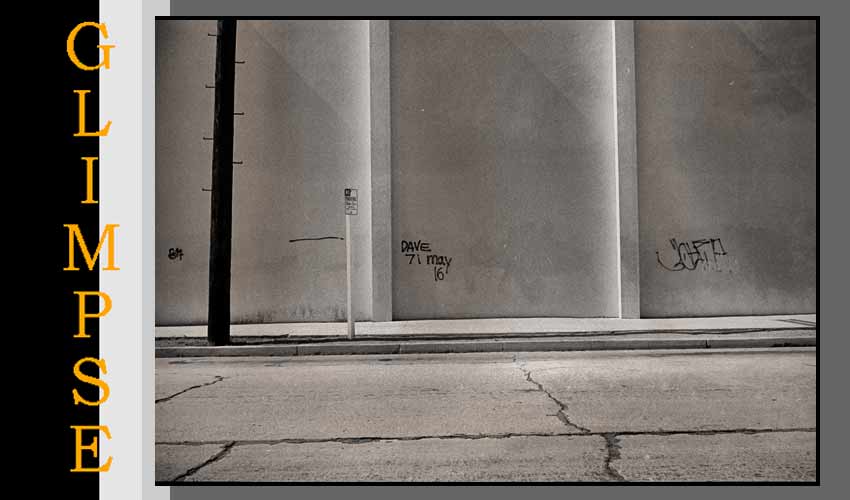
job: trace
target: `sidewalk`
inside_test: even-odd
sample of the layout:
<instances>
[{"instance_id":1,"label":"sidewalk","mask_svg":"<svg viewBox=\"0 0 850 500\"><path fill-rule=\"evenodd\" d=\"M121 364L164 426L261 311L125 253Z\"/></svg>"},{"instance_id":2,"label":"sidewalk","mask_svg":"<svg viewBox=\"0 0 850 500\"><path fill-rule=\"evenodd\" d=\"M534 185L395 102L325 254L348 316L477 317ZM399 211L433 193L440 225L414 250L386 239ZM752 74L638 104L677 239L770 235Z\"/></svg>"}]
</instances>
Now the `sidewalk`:
<instances>
[{"instance_id":1,"label":"sidewalk","mask_svg":"<svg viewBox=\"0 0 850 500\"><path fill-rule=\"evenodd\" d=\"M301 323L233 325L231 331L232 346L207 347L205 326L156 327L156 357L237 356L293 356L335 354L401 354L469 352L508 352L592 350L808 347L817 345L817 316L813 314L741 317L639 319L590 318L520 318L498 319L430 320L383 322L358 322L356 326L357 337L354 341L346 338L346 323Z\"/></svg>"}]
</instances>

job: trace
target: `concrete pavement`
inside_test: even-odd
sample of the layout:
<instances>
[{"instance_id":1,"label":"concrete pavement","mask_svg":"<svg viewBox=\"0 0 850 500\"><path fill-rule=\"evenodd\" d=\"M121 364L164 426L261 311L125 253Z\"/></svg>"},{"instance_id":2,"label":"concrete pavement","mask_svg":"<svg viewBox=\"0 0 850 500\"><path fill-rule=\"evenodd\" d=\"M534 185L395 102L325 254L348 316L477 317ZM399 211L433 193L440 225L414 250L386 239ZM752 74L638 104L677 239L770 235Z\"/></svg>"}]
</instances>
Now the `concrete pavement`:
<instances>
[{"instance_id":1,"label":"concrete pavement","mask_svg":"<svg viewBox=\"0 0 850 500\"><path fill-rule=\"evenodd\" d=\"M536 335L581 333L592 334L611 332L627 333L720 332L814 328L817 324L817 314L796 315L748 316L688 318L647 318L633 319L611 318L506 318L418 320L382 322L356 322L357 335L363 338L389 336L467 336L476 335L493 336L504 334ZM347 334L345 322L327 323L312 323L235 324L231 326L231 336L238 337L343 337ZM175 338L205 338L207 333L205 324L185 326L156 326L155 335L158 339Z\"/></svg>"},{"instance_id":2,"label":"concrete pavement","mask_svg":"<svg viewBox=\"0 0 850 500\"><path fill-rule=\"evenodd\" d=\"M343 356L280 358L163 358L156 361L156 477L158 481L651 481L813 481L815 477L815 349L772 349L760 350L694 350Z\"/></svg>"}]
</instances>

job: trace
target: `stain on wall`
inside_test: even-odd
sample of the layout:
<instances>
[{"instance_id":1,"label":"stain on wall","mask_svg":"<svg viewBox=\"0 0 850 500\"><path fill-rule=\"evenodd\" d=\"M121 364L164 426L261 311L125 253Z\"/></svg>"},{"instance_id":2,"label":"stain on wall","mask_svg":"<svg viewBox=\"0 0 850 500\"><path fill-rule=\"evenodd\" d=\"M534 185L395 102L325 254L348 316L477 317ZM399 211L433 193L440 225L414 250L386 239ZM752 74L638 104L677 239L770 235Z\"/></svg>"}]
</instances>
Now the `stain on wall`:
<instances>
[{"instance_id":1,"label":"stain on wall","mask_svg":"<svg viewBox=\"0 0 850 500\"><path fill-rule=\"evenodd\" d=\"M640 245L641 310L643 317L813 313L816 307L816 24L812 21L637 21L635 26Z\"/></svg>"},{"instance_id":2,"label":"stain on wall","mask_svg":"<svg viewBox=\"0 0 850 500\"><path fill-rule=\"evenodd\" d=\"M616 214L611 23L607 21L391 21L390 26L392 162L393 272L393 313L394 319L533 316L616 316L618 307ZM428 241L434 254L446 257L442 279L427 262L427 252L405 252L401 242ZM411 264L409 253L422 253Z\"/></svg>"}]
</instances>

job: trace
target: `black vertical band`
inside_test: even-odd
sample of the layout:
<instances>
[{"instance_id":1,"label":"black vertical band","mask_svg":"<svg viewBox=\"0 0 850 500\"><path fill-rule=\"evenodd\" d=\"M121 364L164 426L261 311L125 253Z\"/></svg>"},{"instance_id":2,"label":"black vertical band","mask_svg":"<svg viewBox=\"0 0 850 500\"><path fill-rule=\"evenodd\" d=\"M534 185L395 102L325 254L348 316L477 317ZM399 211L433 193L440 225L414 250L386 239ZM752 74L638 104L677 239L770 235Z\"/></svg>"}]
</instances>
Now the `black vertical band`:
<instances>
[{"instance_id":1,"label":"black vertical band","mask_svg":"<svg viewBox=\"0 0 850 500\"><path fill-rule=\"evenodd\" d=\"M235 59L236 43L236 19L230 18L218 21L216 53L214 127L214 143L212 165L212 182L211 211L208 334L209 343L213 345L225 345L229 343L230 316L232 214L232 195L233 173Z\"/></svg>"},{"instance_id":2,"label":"black vertical band","mask_svg":"<svg viewBox=\"0 0 850 500\"><path fill-rule=\"evenodd\" d=\"M106 244L93 270L89 270L80 252L76 248L75 264L80 271L64 271L69 259L68 229L64 225L77 224L91 252L95 250L100 235L99 220L99 204L81 204L86 198L86 164L82 157L99 157L99 142L109 137L73 137L79 128L78 90L87 90L86 111L87 130L96 131L102 127L98 104L99 96L99 71L84 71L75 66L67 52L67 40L72 30L82 22L99 22L99 4L97 0L80 0L72 2L59 2L49 8L57 11L50 20L49 38L49 63L42 68L49 73L42 86L49 89L47 115L41 124L46 145L39 155L48 159L37 166L43 170L39 183L47 188L39 228L39 244L48 256L43 263L46 281L42 286L47 299L44 317L36 320L46 328L33 332L41 349L48 353L41 369L48 374L49 388L45 390L46 421L50 423L41 444L46 466L39 469L49 475L46 483L69 498L98 498L99 473L72 473L75 463L75 432L70 426L99 425L99 407L75 403L71 392L75 389L89 401L97 401L101 394L97 387L79 381L73 374L74 363L85 357L99 358L99 320L87 320L86 332L91 338L74 338L78 324L78 299L74 291L99 291L99 269L106 260ZM97 65L102 56L96 45L105 43L96 28L88 27L80 30L74 46L77 55L84 64ZM100 453L96 460L90 452L82 452L86 465L95 467L107 458ZM81 369L87 375L105 379L94 364L89 363ZM94 195L98 199L100 162L96 161L94 167ZM89 310L93 312L102 307L90 296ZM89 444L98 433L88 432L82 443ZM106 438L101 435L97 439L101 444Z\"/></svg>"}]
</instances>

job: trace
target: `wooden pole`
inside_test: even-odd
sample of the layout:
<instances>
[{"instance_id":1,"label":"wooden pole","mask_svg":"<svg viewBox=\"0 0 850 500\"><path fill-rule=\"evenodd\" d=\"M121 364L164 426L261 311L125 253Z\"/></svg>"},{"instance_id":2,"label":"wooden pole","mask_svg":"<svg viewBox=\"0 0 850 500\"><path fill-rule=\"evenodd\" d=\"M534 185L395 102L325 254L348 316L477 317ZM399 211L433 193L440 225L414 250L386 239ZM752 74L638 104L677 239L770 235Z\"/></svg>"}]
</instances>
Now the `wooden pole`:
<instances>
[{"instance_id":1,"label":"wooden pole","mask_svg":"<svg viewBox=\"0 0 850 500\"><path fill-rule=\"evenodd\" d=\"M235 76L236 19L218 20L216 50L214 128L213 144L209 276L208 331L208 344L213 345L227 345L230 341L231 244L232 236L232 202Z\"/></svg>"}]
</instances>

